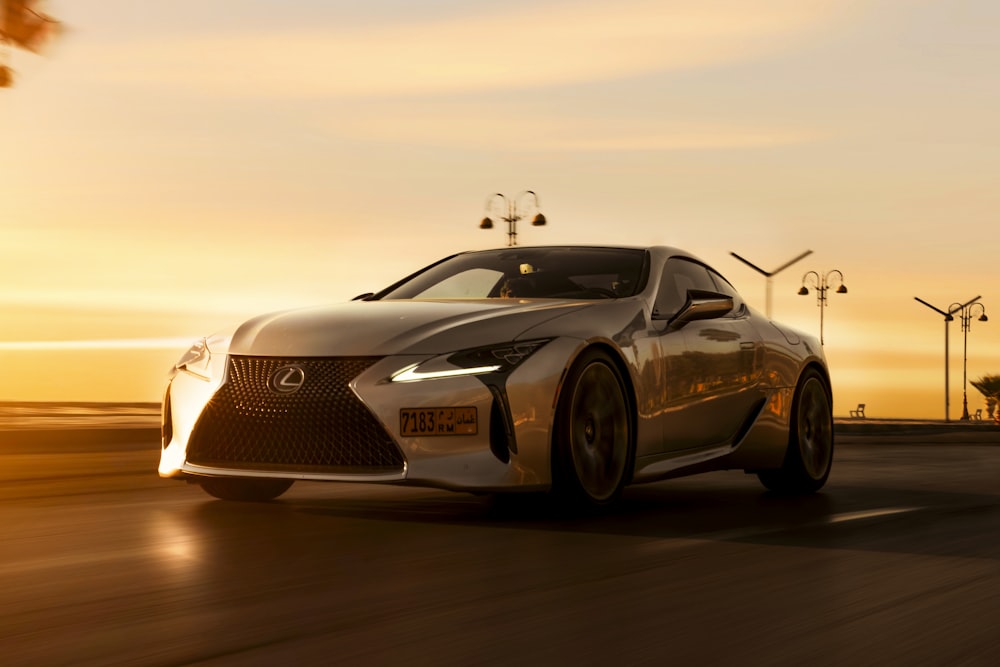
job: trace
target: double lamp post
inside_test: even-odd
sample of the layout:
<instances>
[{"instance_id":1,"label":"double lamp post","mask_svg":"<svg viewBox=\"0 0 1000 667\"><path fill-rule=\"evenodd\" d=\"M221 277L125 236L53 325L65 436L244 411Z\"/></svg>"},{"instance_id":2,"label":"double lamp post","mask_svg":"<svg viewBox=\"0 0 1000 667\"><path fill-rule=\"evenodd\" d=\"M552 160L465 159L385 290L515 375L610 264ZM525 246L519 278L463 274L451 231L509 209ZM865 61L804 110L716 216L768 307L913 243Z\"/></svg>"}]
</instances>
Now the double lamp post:
<instances>
[{"instance_id":1,"label":"double lamp post","mask_svg":"<svg viewBox=\"0 0 1000 667\"><path fill-rule=\"evenodd\" d=\"M842 272L836 268L822 274L822 275L812 270L803 275L802 285L797 294L804 296L809 294L809 288L806 283L811 284L817 293L817 305L820 309L820 339L821 345L825 345L824 336L824 311L828 301L827 292L833 285L831 279L835 279L839 284L835 291L839 294L844 294L848 292Z\"/></svg>"},{"instance_id":2,"label":"double lamp post","mask_svg":"<svg viewBox=\"0 0 1000 667\"><path fill-rule=\"evenodd\" d=\"M545 216L540 212L538 196L534 191L524 190L515 197L509 198L501 193L492 194L487 200L485 207L487 215L480 223L480 229L492 229L494 225L493 219L489 215L496 215L497 206L500 205L500 211L499 219L507 223L508 246L517 246L517 222L523 218L521 211L525 210L525 204L531 204L536 213L531 223L534 226L544 226L547 222Z\"/></svg>"},{"instance_id":3,"label":"double lamp post","mask_svg":"<svg viewBox=\"0 0 1000 667\"><path fill-rule=\"evenodd\" d=\"M954 320L954 315L958 314L962 325L963 339L963 411L961 420L969 420L967 393L967 347L968 333L971 327L971 321L974 316L974 310L979 310L978 320L982 322L988 321L985 311L985 306L978 301L982 296L977 296L963 303L953 303L945 310L939 308L918 297L914 297L915 300L943 316L945 327L945 421L950 422L949 369L949 323Z\"/></svg>"}]
</instances>

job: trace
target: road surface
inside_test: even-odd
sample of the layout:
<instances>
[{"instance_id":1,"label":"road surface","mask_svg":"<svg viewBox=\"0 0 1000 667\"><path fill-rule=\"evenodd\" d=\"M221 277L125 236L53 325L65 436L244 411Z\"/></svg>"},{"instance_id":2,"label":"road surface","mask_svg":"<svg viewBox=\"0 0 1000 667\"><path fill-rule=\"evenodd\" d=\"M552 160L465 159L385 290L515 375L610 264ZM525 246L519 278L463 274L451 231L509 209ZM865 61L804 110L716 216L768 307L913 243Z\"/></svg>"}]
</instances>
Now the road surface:
<instances>
[{"instance_id":1,"label":"road surface","mask_svg":"<svg viewBox=\"0 0 1000 667\"><path fill-rule=\"evenodd\" d=\"M832 478L822 494L801 500L768 495L753 477L731 471L631 488L614 511L573 517L533 497L514 502L442 491L366 485L298 484L276 503L243 504L214 501L195 487L155 476L158 445L154 430L0 432L0 665L192 665L217 666L276 665L996 665L1000 659L1000 445L945 442L839 443Z\"/></svg>"}]
</instances>

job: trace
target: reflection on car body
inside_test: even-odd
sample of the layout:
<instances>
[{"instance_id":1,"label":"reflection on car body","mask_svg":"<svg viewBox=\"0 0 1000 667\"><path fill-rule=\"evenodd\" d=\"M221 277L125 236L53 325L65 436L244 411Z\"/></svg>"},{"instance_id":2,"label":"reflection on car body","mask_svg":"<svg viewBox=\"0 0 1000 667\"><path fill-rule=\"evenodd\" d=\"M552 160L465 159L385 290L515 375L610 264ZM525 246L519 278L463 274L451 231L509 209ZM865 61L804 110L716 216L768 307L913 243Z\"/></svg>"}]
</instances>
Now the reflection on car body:
<instances>
[{"instance_id":1,"label":"reflection on car body","mask_svg":"<svg viewBox=\"0 0 1000 667\"><path fill-rule=\"evenodd\" d=\"M549 491L585 504L609 504L630 484L718 469L743 469L756 474L768 489L806 494L822 487L829 475L833 448L830 381L822 348L813 337L779 327L749 308L732 285L705 263L674 247L520 247L454 254L381 290L348 303L261 315L230 332L198 341L176 365L165 394L160 475L197 482L210 494L228 500L266 500L280 495L296 480L402 483L479 492Z\"/></svg>"}]
</instances>

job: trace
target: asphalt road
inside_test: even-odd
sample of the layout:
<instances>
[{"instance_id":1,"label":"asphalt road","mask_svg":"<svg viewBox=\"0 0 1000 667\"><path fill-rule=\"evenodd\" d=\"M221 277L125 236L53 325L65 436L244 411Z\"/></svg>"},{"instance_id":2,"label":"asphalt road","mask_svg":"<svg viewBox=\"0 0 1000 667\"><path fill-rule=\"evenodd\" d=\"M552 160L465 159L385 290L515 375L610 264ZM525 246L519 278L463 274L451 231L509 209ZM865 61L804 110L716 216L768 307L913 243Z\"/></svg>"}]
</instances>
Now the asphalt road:
<instances>
[{"instance_id":1,"label":"asphalt road","mask_svg":"<svg viewBox=\"0 0 1000 667\"><path fill-rule=\"evenodd\" d=\"M570 516L535 497L515 502L439 491L380 486L299 484L274 504L235 504L212 500L196 487L156 478L157 444L153 431L0 433L0 664L7 665L551 665L1000 665L1000 445L983 443L840 443L831 481L822 494L804 500L774 497L741 472L718 473L629 489L619 507L600 515Z\"/></svg>"}]
</instances>

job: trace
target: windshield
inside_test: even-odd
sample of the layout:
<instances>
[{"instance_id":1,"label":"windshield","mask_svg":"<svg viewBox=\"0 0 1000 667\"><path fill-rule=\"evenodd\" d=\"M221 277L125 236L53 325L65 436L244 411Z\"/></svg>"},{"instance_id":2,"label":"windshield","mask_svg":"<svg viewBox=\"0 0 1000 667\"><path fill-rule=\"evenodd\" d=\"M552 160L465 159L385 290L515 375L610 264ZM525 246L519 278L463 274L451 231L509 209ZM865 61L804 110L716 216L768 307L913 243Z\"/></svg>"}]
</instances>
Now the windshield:
<instances>
[{"instance_id":1,"label":"windshield","mask_svg":"<svg viewBox=\"0 0 1000 667\"><path fill-rule=\"evenodd\" d=\"M460 254L430 267L376 295L375 299L473 299L496 298L546 298L579 299L616 298L631 296L640 290L645 279L646 253L643 249L611 248L549 247L545 248L513 248Z\"/></svg>"}]
</instances>

